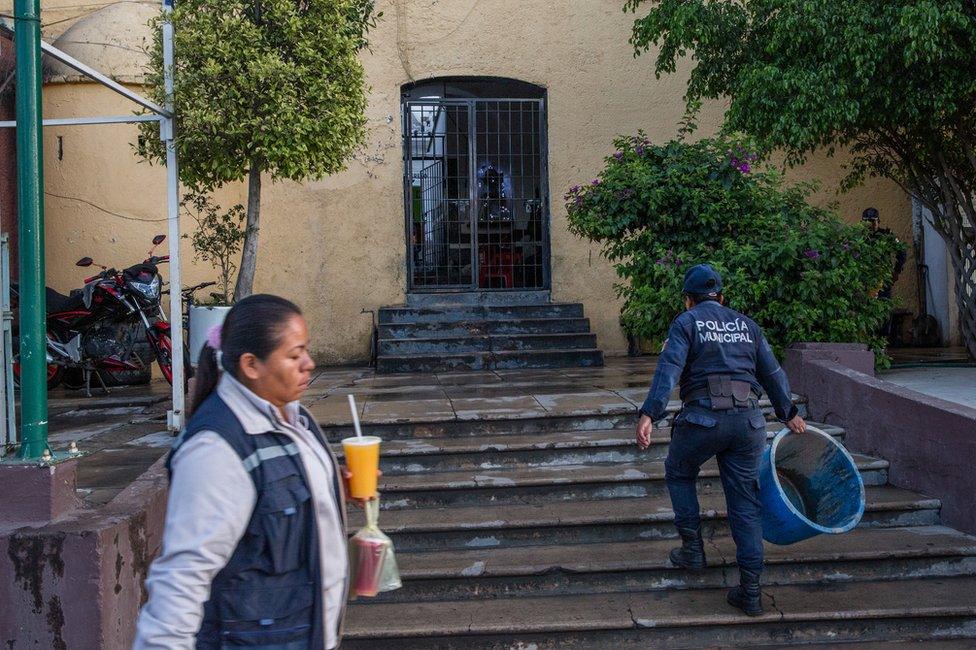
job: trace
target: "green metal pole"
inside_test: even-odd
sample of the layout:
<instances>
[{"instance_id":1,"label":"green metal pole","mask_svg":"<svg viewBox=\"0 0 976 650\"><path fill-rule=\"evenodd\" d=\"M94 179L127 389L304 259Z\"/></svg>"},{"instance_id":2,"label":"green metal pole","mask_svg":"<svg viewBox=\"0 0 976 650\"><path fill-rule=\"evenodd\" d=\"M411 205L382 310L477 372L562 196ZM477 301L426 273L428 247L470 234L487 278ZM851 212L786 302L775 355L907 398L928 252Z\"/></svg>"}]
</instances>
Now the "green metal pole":
<instances>
[{"instance_id":1,"label":"green metal pole","mask_svg":"<svg viewBox=\"0 0 976 650\"><path fill-rule=\"evenodd\" d=\"M20 315L20 353L22 410L21 445L18 455L21 459L39 459L48 448L45 275L43 191L40 0L15 0L16 108L17 136Z\"/></svg>"}]
</instances>

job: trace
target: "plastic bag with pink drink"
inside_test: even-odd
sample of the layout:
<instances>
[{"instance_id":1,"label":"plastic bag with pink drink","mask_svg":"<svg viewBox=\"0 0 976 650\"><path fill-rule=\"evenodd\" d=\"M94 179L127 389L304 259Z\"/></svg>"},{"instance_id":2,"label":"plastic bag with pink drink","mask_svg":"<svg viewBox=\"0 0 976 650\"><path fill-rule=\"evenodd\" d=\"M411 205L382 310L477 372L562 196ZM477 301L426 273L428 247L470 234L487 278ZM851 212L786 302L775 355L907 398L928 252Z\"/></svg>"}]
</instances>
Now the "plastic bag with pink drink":
<instances>
[{"instance_id":1,"label":"plastic bag with pink drink","mask_svg":"<svg viewBox=\"0 0 976 650\"><path fill-rule=\"evenodd\" d=\"M351 570L351 597L374 597L379 593L395 590L402 586L396 561L392 540L378 528L379 498L374 498L364 504L367 524L351 538L349 544L349 554Z\"/></svg>"}]
</instances>

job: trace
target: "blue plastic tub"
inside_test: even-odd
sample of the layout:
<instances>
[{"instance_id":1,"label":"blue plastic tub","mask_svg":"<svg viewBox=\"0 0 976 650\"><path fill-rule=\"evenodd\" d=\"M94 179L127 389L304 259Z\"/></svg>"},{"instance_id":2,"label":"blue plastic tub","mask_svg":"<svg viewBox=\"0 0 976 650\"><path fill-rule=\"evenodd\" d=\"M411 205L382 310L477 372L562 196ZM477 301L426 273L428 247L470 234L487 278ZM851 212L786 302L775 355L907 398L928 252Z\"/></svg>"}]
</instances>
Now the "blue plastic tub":
<instances>
[{"instance_id":1,"label":"blue plastic tub","mask_svg":"<svg viewBox=\"0 0 976 650\"><path fill-rule=\"evenodd\" d=\"M779 545L791 544L821 533L836 534L847 532L857 525L864 513L865 495L863 481L852 457L834 438L816 428L808 426L805 434L794 434L784 428L766 448L760 472L760 496L762 504L763 536L766 541Z\"/></svg>"}]
</instances>

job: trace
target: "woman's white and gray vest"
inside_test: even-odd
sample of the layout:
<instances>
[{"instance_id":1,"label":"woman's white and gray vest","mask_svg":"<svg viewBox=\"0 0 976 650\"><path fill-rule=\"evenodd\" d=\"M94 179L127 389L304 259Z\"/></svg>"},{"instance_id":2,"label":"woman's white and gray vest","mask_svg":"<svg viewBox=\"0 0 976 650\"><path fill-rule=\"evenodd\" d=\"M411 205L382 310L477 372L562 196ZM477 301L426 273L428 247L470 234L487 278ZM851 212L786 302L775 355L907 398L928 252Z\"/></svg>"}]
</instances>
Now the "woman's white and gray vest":
<instances>
[{"instance_id":1,"label":"woman's white and gray vest","mask_svg":"<svg viewBox=\"0 0 976 650\"><path fill-rule=\"evenodd\" d=\"M257 496L256 504L244 534L226 565L213 579L209 601L204 606L202 626L197 636L197 650L219 649L229 646L274 646L307 640L309 648L324 648L324 628L318 538L314 507L305 472L297 447L285 434L271 430L260 434L248 434L232 411L215 392L197 409L167 460L167 470L178 447L200 431L214 431L234 449L254 483ZM311 416L302 409L311 430L322 444L328 444ZM341 494L336 483L333 494Z\"/></svg>"}]
</instances>

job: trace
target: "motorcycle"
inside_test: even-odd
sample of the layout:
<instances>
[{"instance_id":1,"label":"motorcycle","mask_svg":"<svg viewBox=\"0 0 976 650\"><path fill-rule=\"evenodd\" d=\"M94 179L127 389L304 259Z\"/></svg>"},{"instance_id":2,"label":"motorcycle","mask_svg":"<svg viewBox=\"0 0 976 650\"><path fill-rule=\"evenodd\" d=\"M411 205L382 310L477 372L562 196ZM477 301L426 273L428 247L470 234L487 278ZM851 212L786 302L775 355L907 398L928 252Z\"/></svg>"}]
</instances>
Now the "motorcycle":
<instances>
[{"instance_id":1,"label":"motorcycle","mask_svg":"<svg viewBox=\"0 0 976 650\"><path fill-rule=\"evenodd\" d=\"M102 271L84 280L84 288L73 290L68 297L47 287L47 383L49 390L64 382L69 388L85 388L87 396L91 396L91 380L93 375L108 393L103 374L113 376L146 370L146 363L135 349L137 343L122 333L137 327L144 332L146 342L164 377L171 385L173 380L171 327L161 306L163 285L158 266L169 261L169 256L155 256L154 251L167 237L158 234L153 240L147 259L120 271L97 264L89 257L84 257L75 264L80 267L98 266ZM13 368L15 380L19 386L20 372L19 354L14 360ZM20 293L12 285L12 295L15 305ZM189 363L185 360L185 367L189 373Z\"/></svg>"}]
</instances>

